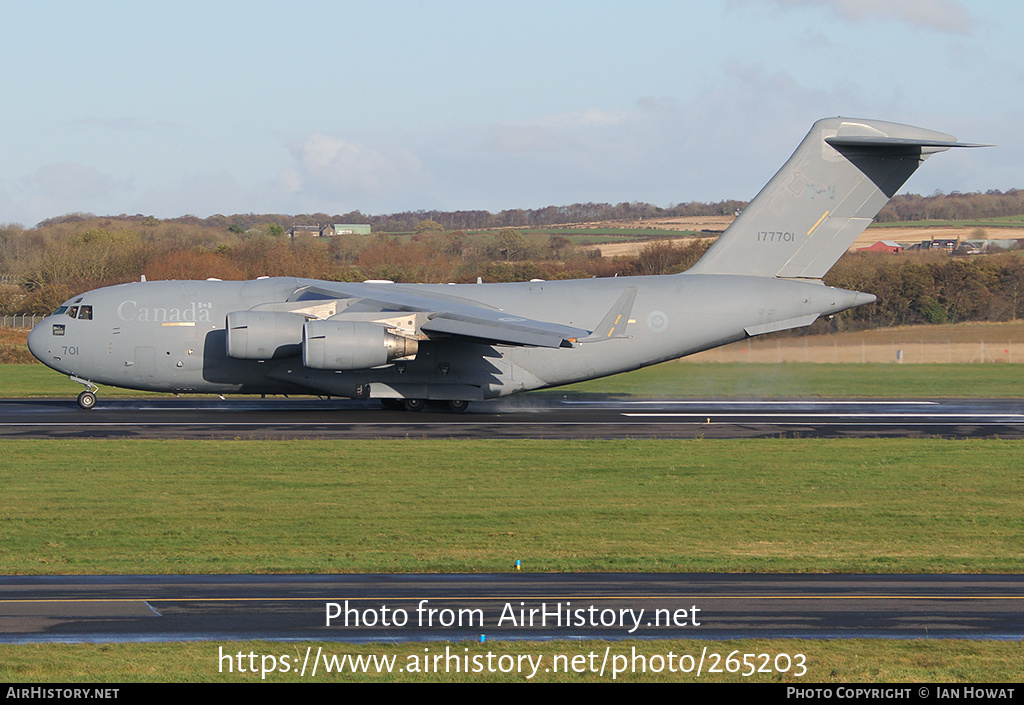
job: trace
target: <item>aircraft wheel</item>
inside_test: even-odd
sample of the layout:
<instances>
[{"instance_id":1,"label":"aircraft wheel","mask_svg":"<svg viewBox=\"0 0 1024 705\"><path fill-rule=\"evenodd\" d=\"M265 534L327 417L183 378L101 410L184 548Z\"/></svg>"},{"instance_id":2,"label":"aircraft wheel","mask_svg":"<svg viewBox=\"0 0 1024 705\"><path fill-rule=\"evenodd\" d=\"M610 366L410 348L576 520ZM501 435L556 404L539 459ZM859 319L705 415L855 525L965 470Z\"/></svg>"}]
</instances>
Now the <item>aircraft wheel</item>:
<instances>
[{"instance_id":1,"label":"aircraft wheel","mask_svg":"<svg viewBox=\"0 0 1024 705\"><path fill-rule=\"evenodd\" d=\"M469 402L465 400L450 400L445 403L446 408L449 412L462 414L466 412L468 408Z\"/></svg>"},{"instance_id":2,"label":"aircraft wheel","mask_svg":"<svg viewBox=\"0 0 1024 705\"><path fill-rule=\"evenodd\" d=\"M383 408L389 410L404 410L404 405L403 400L399 399L383 398L379 400Z\"/></svg>"},{"instance_id":3,"label":"aircraft wheel","mask_svg":"<svg viewBox=\"0 0 1024 705\"><path fill-rule=\"evenodd\" d=\"M93 409L96 403L96 397L94 393L90 391L83 391L78 395L77 402L82 409L89 410Z\"/></svg>"},{"instance_id":4,"label":"aircraft wheel","mask_svg":"<svg viewBox=\"0 0 1024 705\"><path fill-rule=\"evenodd\" d=\"M426 401L422 399L408 399L404 400L404 410L411 411L416 411L416 412L424 410L426 405Z\"/></svg>"}]
</instances>

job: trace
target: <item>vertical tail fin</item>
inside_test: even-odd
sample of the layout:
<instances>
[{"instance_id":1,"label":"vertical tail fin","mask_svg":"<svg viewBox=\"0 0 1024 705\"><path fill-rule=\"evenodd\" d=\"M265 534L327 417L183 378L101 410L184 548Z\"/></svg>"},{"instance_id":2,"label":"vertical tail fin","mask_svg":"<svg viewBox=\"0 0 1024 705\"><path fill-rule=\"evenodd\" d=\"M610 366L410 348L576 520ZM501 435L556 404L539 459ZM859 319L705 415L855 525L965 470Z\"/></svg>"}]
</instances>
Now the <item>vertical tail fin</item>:
<instances>
[{"instance_id":1,"label":"vertical tail fin","mask_svg":"<svg viewBox=\"0 0 1024 705\"><path fill-rule=\"evenodd\" d=\"M710 274L734 274L770 277L819 279L824 275L928 156L953 147L973 147L982 145L959 143L950 135L895 123L860 119L828 118L817 121L792 156L689 273Z\"/></svg>"}]
</instances>

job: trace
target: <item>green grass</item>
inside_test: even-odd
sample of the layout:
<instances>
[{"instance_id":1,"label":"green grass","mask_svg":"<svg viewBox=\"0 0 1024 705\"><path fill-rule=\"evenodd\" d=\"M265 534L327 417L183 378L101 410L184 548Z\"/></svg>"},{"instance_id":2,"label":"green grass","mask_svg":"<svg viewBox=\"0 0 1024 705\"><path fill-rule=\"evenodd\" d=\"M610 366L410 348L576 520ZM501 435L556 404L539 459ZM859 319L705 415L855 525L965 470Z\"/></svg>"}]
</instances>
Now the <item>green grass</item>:
<instances>
[{"instance_id":1,"label":"green grass","mask_svg":"<svg viewBox=\"0 0 1024 705\"><path fill-rule=\"evenodd\" d=\"M659 238L673 237L674 238L699 235L700 231L688 229L642 228L581 227L575 228L566 228L552 227L546 228L527 229L520 231L527 234L547 234L568 236L575 235L594 235L615 236L628 239L641 237L647 239L652 237Z\"/></svg>"},{"instance_id":2,"label":"green grass","mask_svg":"<svg viewBox=\"0 0 1024 705\"><path fill-rule=\"evenodd\" d=\"M796 397L819 398L995 398L1020 397L1024 392L1024 364L925 364L793 363L764 364L750 363L694 363L681 361L667 363L607 378L561 387L553 391L623 394L657 398L779 398Z\"/></svg>"},{"instance_id":3,"label":"green grass","mask_svg":"<svg viewBox=\"0 0 1024 705\"><path fill-rule=\"evenodd\" d=\"M576 245L595 245L625 242L633 238L629 238L618 236L579 235L566 235L566 238Z\"/></svg>"},{"instance_id":4,"label":"green grass","mask_svg":"<svg viewBox=\"0 0 1024 705\"><path fill-rule=\"evenodd\" d=\"M633 650L651 663L651 656L672 654L675 665L683 654L699 658L703 649L721 654L723 667L727 656L735 651L740 662L745 654L804 654L807 673L799 679L790 674L714 674L656 673L619 674L617 682L778 682L792 684L841 683L1020 683L1024 650L1020 642L873 640L748 640L705 642L692 640L638 641L467 642L447 644L443 642L356 645L333 642L199 642L172 644L38 644L0 647L0 681L8 683L62 682L70 683L201 682L260 682L264 654L275 657L266 667L288 658L290 668L299 670L308 647L314 657L320 647L328 657L371 655L394 659L397 667L406 668L413 656L421 663L424 655L444 654L446 645L456 655L478 656L529 655L540 664L534 682L612 682L611 670L615 657L633 658ZM398 673L390 675L325 674L321 665L316 677L291 673L268 673L265 682L527 682L522 674L426 674ZM600 664L607 647L610 651L606 675L547 673L556 655L583 656L583 662ZM220 655L233 655L244 654L244 666L248 671L252 652L257 673L230 672Z\"/></svg>"},{"instance_id":5,"label":"green grass","mask_svg":"<svg viewBox=\"0 0 1024 705\"><path fill-rule=\"evenodd\" d=\"M783 363L775 364L670 362L620 375L557 388L543 393L606 393L661 398L777 398L798 397L821 398L995 398L1018 397L1024 394L1024 364L931 364ZM0 397L13 398L36 397L73 397L84 388L66 377L41 365L0 364ZM103 386L99 398L112 397L153 396L147 393Z\"/></svg>"},{"instance_id":6,"label":"green grass","mask_svg":"<svg viewBox=\"0 0 1024 705\"><path fill-rule=\"evenodd\" d=\"M8 574L419 572L504 572L519 558L527 571L840 572L1021 572L1024 528L1019 441L852 440L410 441L6 441L0 468L0 545L4 546L1 571Z\"/></svg>"},{"instance_id":7,"label":"green grass","mask_svg":"<svg viewBox=\"0 0 1024 705\"><path fill-rule=\"evenodd\" d=\"M0 398L57 397L73 397L86 388L83 385L73 382L65 375L39 364L0 364ZM102 387L99 397L122 397L153 396L152 393L109 387Z\"/></svg>"}]
</instances>

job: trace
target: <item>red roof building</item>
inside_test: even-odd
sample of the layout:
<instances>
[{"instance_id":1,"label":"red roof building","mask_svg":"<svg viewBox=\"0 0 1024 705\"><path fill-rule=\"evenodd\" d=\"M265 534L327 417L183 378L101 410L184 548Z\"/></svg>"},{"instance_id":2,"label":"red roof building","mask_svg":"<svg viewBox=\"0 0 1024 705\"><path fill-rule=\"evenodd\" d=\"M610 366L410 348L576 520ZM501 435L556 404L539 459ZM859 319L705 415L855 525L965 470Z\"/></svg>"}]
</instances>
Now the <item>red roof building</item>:
<instances>
[{"instance_id":1,"label":"red roof building","mask_svg":"<svg viewBox=\"0 0 1024 705\"><path fill-rule=\"evenodd\" d=\"M892 241L881 240L866 248L860 248L856 251L860 252L864 251L898 253L902 252L904 246L899 243Z\"/></svg>"}]
</instances>

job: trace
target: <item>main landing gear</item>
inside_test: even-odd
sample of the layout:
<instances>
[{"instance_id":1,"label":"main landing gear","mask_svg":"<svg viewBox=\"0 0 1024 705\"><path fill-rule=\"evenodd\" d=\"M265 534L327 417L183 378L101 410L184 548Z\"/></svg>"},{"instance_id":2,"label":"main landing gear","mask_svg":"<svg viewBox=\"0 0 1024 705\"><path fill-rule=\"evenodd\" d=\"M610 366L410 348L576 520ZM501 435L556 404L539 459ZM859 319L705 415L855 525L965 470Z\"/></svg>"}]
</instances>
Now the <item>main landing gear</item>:
<instances>
[{"instance_id":1,"label":"main landing gear","mask_svg":"<svg viewBox=\"0 0 1024 705\"><path fill-rule=\"evenodd\" d=\"M421 399L395 399L388 398L380 400L382 407L389 410L401 410L417 412L422 411L427 407L427 400ZM449 400L432 403L440 405L443 410L452 413L465 413L468 408L469 402L465 400Z\"/></svg>"},{"instance_id":2,"label":"main landing gear","mask_svg":"<svg viewBox=\"0 0 1024 705\"><path fill-rule=\"evenodd\" d=\"M450 400L445 402L444 403L446 408L449 412L456 413L465 413L468 408L469 402L465 400Z\"/></svg>"}]
</instances>

